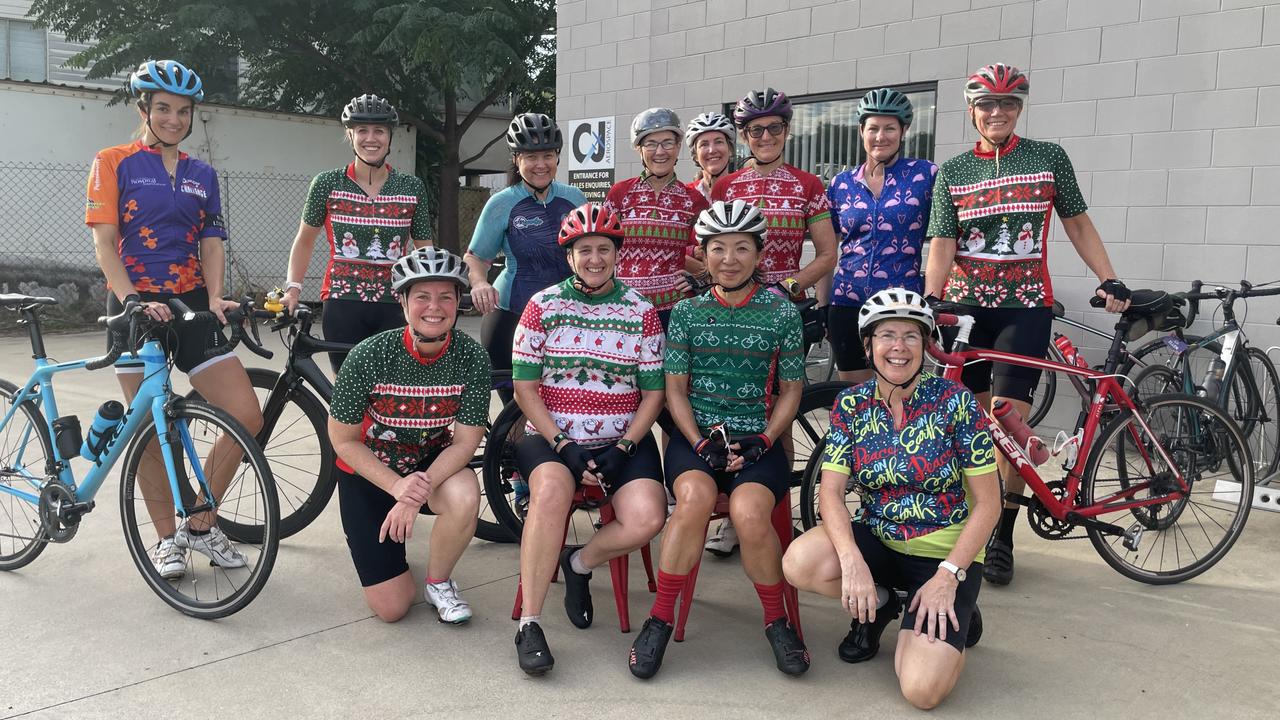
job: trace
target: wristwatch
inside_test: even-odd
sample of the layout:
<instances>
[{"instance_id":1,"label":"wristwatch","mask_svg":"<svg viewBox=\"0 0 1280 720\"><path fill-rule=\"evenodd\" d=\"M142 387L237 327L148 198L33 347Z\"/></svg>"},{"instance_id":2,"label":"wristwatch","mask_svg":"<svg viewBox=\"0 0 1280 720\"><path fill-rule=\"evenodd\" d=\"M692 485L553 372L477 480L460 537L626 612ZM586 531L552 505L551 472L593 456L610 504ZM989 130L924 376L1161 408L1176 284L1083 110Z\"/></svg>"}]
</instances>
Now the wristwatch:
<instances>
[{"instance_id":1,"label":"wristwatch","mask_svg":"<svg viewBox=\"0 0 1280 720\"><path fill-rule=\"evenodd\" d=\"M797 279L793 277L788 277L781 281L780 283L787 291L791 296L797 296L804 291Z\"/></svg>"},{"instance_id":2,"label":"wristwatch","mask_svg":"<svg viewBox=\"0 0 1280 720\"><path fill-rule=\"evenodd\" d=\"M626 438L620 438L615 444L629 457L634 457L637 449L636 443Z\"/></svg>"},{"instance_id":3,"label":"wristwatch","mask_svg":"<svg viewBox=\"0 0 1280 720\"><path fill-rule=\"evenodd\" d=\"M946 570L954 575L959 582L963 583L967 578L967 572L966 570L947 560L944 560L939 563L939 567Z\"/></svg>"}]
</instances>

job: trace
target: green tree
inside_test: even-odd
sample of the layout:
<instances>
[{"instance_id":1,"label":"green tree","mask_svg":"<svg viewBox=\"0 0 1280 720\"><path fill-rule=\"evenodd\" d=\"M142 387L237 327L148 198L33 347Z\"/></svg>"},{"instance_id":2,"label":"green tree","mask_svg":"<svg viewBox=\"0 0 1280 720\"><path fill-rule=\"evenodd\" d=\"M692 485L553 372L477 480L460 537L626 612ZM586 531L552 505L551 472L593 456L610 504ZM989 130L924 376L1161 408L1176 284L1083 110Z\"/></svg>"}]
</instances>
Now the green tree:
<instances>
[{"instance_id":1,"label":"green tree","mask_svg":"<svg viewBox=\"0 0 1280 720\"><path fill-rule=\"evenodd\" d=\"M392 99L405 122L417 129L419 140L419 173L438 189L437 222L441 244L458 250L458 182L464 167L484 153L468 158L460 156L460 140L488 107L514 96L518 102L545 108L554 76L555 0L172 0L162 3L133 0L35 0L30 14L43 25L93 47L73 57L69 64L88 68L91 79L130 70L146 58L175 57L198 68L227 68L235 58L243 58L239 83L211 79L209 99L283 111L335 115L352 96L371 91ZM486 149L502 137L492 137Z\"/></svg>"}]
</instances>

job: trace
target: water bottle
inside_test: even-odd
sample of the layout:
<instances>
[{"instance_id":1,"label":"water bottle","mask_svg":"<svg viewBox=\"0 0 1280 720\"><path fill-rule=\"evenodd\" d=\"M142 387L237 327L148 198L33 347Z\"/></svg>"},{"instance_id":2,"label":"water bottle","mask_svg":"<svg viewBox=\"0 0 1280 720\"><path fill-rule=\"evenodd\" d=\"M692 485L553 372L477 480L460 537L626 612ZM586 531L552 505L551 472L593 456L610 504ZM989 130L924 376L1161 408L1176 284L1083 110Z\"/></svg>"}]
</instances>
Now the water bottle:
<instances>
[{"instance_id":1,"label":"water bottle","mask_svg":"<svg viewBox=\"0 0 1280 720\"><path fill-rule=\"evenodd\" d=\"M1073 344L1068 337L1060 333L1054 332L1053 343L1062 354L1067 364L1073 364L1083 368L1088 368L1088 363L1076 350Z\"/></svg>"},{"instance_id":2,"label":"water bottle","mask_svg":"<svg viewBox=\"0 0 1280 720\"><path fill-rule=\"evenodd\" d=\"M1032 430L1014 407L1008 402L1001 400L994 404L994 414L997 420L1008 434L1021 449L1033 465L1038 466L1047 461L1050 456L1050 451L1040 438L1034 435Z\"/></svg>"},{"instance_id":3,"label":"water bottle","mask_svg":"<svg viewBox=\"0 0 1280 720\"><path fill-rule=\"evenodd\" d=\"M78 451L81 457L91 462L96 462L108 444L115 435L123 419L124 407L119 401L111 400L102 404L98 410L83 444Z\"/></svg>"},{"instance_id":4,"label":"water bottle","mask_svg":"<svg viewBox=\"0 0 1280 720\"><path fill-rule=\"evenodd\" d=\"M77 415L68 415L55 418L51 424L54 434L55 446L63 459L69 459L75 456L81 441L81 427Z\"/></svg>"},{"instance_id":5,"label":"water bottle","mask_svg":"<svg viewBox=\"0 0 1280 720\"><path fill-rule=\"evenodd\" d=\"M1219 356L1211 362L1205 376L1203 387L1203 396L1212 401L1216 401L1224 374L1225 368L1225 364Z\"/></svg>"}]
</instances>

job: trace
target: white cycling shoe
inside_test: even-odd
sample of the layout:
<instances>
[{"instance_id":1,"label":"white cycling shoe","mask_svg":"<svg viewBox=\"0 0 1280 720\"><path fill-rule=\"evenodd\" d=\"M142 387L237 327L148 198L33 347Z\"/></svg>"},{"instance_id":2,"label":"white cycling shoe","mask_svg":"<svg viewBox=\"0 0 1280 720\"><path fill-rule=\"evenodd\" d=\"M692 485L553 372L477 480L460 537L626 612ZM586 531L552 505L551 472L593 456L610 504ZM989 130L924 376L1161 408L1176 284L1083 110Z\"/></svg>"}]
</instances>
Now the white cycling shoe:
<instances>
[{"instance_id":1,"label":"white cycling shoe","mask_svg":"<svg viewBox=\"0 0 1280 720\"><path fill-rule=\"evenodd\" d=\"M214 525L207 534L199 535L189 532L189 524L185 523L177 529L173 541L177 548L194 550L208 557L217 566L224 569L244 568L248 563L247 557L233 545L231 541L219 527Z\"/></svg>"},{"instance_id":2,"label":"white cycling shoe","mask_svg":"<svg viewBox=\"0 0 1280 720\"><path fill-rule=\"evenodd\" d=\"M472 610L468 603L460 597L456 582L451 579L441 583L424 583L424 593L426 601L436 608L441 622L453 624L464 624L472 618Z\"/></svg>"},{"instance_id":3,"label":"white cycling shoe","mask_svg":"<svg viewBox=\"0 0 1280 720\"><path fill-rule=\"evenodd\" d=\"M172 580L184 577L186 570L186 553L176 546L174 536L162 538L152 553L152 560L160 576L165 579Z\"/></svg>"},{"instance_id":4,"label":"white cycling shoe","mask_svg":"<svg viewBox=\"0 0 1280 720\"><path fill-rule=\"evenodd\" d=\"M729 519L724 518L704 546L705 550L721 558L726 558L730 556L738 549L739 541L737 533Z\"/></svg>"}]
</instances>

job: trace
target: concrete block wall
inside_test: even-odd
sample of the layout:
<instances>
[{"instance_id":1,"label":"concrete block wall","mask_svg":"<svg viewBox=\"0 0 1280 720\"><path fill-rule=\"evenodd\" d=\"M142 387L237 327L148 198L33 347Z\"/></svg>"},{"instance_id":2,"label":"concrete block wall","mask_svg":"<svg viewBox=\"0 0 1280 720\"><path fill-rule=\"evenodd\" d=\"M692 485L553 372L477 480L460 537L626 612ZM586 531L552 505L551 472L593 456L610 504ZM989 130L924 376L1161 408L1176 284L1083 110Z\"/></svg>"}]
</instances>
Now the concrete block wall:
<instances>
[{"instance_id":1,"label":"concrete block wall","mask_svg":"<svg viewBox=\"0 0 1280 720\"><path fill-rule=\"evenodd\" d=\"M1059 142L1069 151L1096 224L1120 275L1129 285L1181 289L1193 278L1226 283L1280 279L1280 244L1274 231L1280 218L1280 3L1251 0L577 0L559 3L558 117L563 120L614 114L619 138L617 178L635 175L641 168L628 143L629 120L640 110L660 104L674 108L684 121L758 87L773 86L794 96L912 82L938 82L936 159L944 160L968 149L977 138L963 109L963 79L975 68L994 61L1012 62L1028 72L1033 90L1018 130L1028 137ZM1097 283L1056 223L1049 252L1056 292L1076 318L1104 327L1108 318L1087 309L1086 299ZM1280 300L1256 299L1246 327L1256 344L1280 344ZM683 177L692 173L687 156L678 168Z\"/></svg>"}]
</instances>

